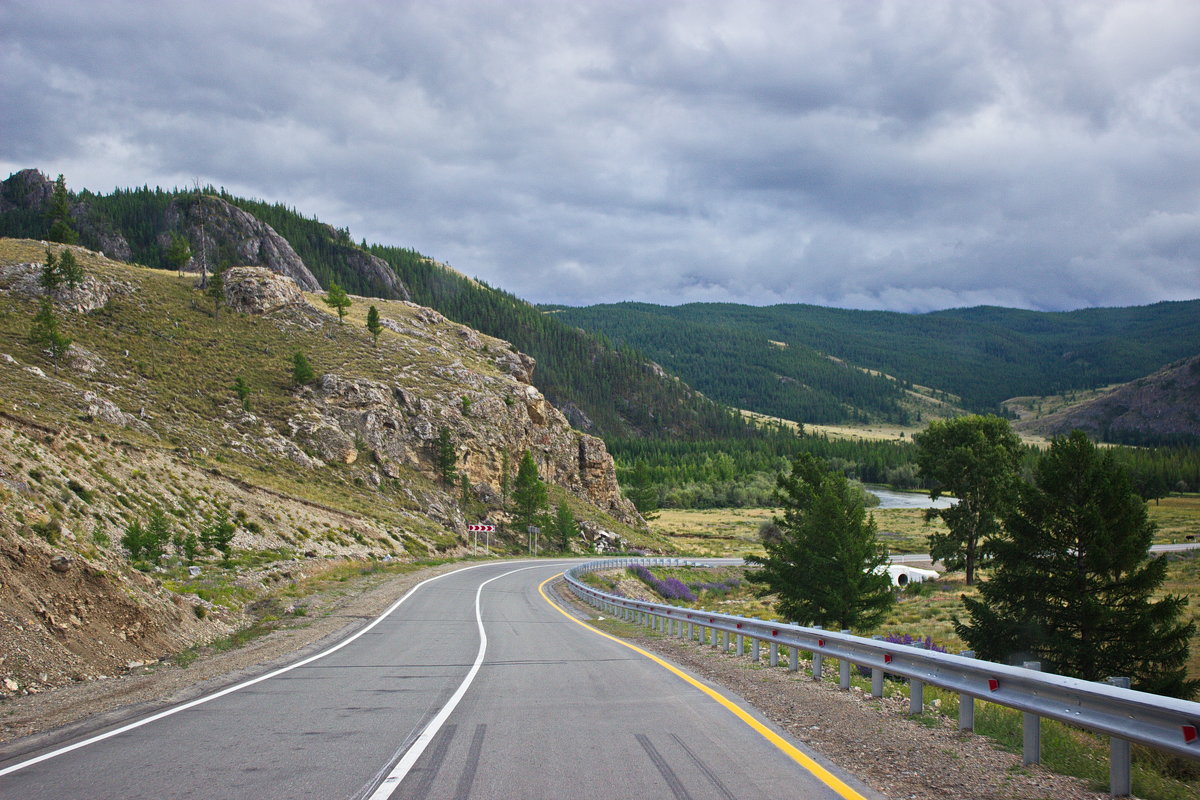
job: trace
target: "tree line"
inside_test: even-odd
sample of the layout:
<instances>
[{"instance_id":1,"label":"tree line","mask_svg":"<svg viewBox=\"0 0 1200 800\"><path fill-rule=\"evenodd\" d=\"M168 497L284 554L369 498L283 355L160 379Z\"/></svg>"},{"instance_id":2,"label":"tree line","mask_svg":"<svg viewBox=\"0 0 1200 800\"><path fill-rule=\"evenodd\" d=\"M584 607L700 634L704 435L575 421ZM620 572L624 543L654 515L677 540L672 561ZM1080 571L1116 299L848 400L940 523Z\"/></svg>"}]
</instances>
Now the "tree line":
<instances>
[{"instance_id":1,"label":"tree line","mask_svg":"<svg viewBox=\"0 0 1200 800\"><path fill-rule=\"evenodd\" d=\"M954 622L957 634L983 659L1013 663L1037 659L1045 670L1095 681L1111 676L1129 677L1137 690L1190 698L1200 689L1200 680L1187 678L1188 649L1196 624L1182 620L1186 596L1157 596L1166 576L1167 561L1149 555L1154 526L1127 472L1111 450L1099 448L1080 430L1056 439L1035 458L1031 472L1022 474L1022 446L1005 419L972 415L933 424L915 440L921 469L934 483L934 494L951 491L960 500L954 507L926 512L942 519L948 532L930 535L930 553L951 569L964 569L968 583L979 583L979 597L963 596L968 618ZM776 500L781 513L764 531L765 556L746 558L760 568L749 573L759 595L773 597L781 614L800 623L869 630L880 623L895 598L885 571L886 553L875 539L874 523L839 471L829 470L811 454L799 453L777 478Z\"/></svg>"}]
</instances>

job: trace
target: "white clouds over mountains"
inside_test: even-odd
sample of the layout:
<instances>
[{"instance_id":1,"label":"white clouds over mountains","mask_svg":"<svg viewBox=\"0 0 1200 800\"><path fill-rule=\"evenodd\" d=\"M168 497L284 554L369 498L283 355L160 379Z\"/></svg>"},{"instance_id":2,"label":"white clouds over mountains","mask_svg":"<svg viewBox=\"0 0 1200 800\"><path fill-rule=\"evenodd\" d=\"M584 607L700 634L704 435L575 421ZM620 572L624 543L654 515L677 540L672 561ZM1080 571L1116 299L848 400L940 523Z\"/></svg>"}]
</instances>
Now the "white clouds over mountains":
<instances>
[{"instance_id":1,"label":"white clouds over mountains","mask_svg":"<svg viewBox=\"0 0 1200 800\"><path fill-rule=\"evenodd\" d=\"M369 240L414 247L531 300L582 304L614 300L788 302L912 310L985 303L1051 309L1200 297L1200 3L1156 2L616 2L268 3L42 2L0 5L0 168L35 166L98 192L129 184L189 185L195 177L250 196L286 203Z\"/></svg>"}]
</instances>

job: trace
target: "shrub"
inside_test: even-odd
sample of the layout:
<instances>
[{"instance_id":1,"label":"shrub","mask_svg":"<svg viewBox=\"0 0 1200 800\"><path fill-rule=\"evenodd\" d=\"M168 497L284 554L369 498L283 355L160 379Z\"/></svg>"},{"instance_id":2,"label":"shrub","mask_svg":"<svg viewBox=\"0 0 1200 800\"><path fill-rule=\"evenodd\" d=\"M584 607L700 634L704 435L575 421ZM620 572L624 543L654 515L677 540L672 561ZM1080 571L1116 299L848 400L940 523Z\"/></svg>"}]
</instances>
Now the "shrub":
<instances>
[{"instance_id":1,"label":"shrub","mask_svg":"<svg viewBox=\"0 0 1200 800\"><path fill-rule=\"evenodd\" d=\"M650 570L643 566L637 565L629 568L629 572L635 576L663 598L669 600L681 600L687 602L693 602L697 599L688 586L678 579L673 577L663 580L656 577Z\"/></svg>"}]
</instances>

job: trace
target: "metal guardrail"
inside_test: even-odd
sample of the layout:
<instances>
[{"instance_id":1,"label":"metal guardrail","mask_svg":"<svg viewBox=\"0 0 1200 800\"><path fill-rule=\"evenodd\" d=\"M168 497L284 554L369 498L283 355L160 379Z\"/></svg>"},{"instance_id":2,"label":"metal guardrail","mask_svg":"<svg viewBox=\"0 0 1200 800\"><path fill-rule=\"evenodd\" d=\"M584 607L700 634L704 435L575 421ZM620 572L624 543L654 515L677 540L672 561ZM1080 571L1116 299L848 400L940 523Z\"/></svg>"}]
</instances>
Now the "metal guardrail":
<instances>
[{"instance_id":1,"label":"metal guardrail","mask_svg":"<svg viewBox=\"0 0 1200 800\"><path fill-rule=\"evenodd\" d=\"M679 559L625 558L588 562L568 570L565 577L573 592L585 602L672 635L708 642L727 650L735 646L741 655L749 641L754 659L759 660L763 643L768 645L771 666L776 666L780 647L789 649L789 669L797 671L799 650L812 654L813 678L820 678L824 657L839 660L841 689L849 689L851 664L871 669L873 696L882 697L885 673L910 680L910 713L920 713L924 706L923 688L928 685L960 693L959 728L973 729L975 697L1024 712L1024 763L1040 761L1040 717L1049 718L1111 736L1110 791L1114 797L1131 794L1129 742L1192 758L1200 758L1200 703L1127 689L1127 679L1112 679L1113 683L1097 683L1039 671L1033 662L1017 667L974 659L969 654L951 655L820 628L786 624L619 597L585 585L577 576L593 571L619 569L631 566L674 566L702 564Z\"/></svg>"}]
</instances>

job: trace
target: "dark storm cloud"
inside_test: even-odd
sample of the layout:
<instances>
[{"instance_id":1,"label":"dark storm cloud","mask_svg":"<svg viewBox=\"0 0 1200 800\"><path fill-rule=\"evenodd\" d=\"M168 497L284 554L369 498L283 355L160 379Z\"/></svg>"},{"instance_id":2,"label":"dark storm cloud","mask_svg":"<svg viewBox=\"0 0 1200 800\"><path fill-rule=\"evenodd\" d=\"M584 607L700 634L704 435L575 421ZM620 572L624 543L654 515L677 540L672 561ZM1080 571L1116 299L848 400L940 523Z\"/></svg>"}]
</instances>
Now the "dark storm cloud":
<instances>
[{"instance_id":1,"label":"dark storm cloud","mask_svg":"<svg viewBox=\"0 0 1200 800\"><path fill-rule=\"evenodd\" d=\"M1200 296L1200 5L1188 0L1041 3L669 2L476 2L435 3L10 2L0 7L0 168L64 172L73 188L211 182L236 192L291 205L370 240L412 246L529 299L583 304L610 300L800 302L908 310L988 303L1038 308L1131 304Z\"/></svg>"}]
</instances>

